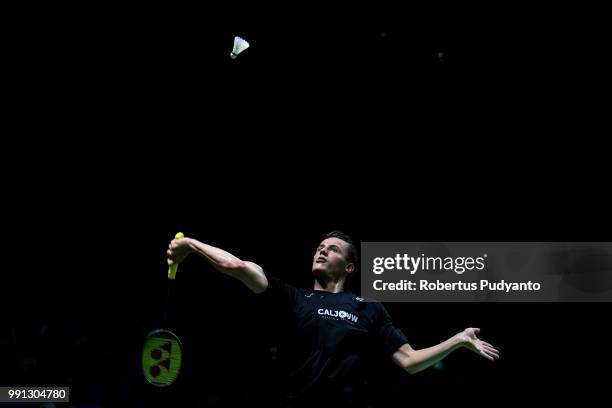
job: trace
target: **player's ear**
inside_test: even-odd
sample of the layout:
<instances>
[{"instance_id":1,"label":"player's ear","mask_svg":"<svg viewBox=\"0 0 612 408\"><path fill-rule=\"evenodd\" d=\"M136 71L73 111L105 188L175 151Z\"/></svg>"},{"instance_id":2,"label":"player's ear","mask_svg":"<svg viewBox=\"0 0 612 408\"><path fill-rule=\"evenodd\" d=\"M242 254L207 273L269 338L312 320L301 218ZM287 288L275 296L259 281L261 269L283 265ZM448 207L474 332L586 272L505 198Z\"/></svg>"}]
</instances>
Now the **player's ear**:
<instances>
[{"instance_id":1,"label":"player's ear","mask_svg":"<svg viewBox=\"0 0 612 408\"><path fill-rule=\"evenodd\" d=\"M354 270L354 264L352 263L348 263L345 269L347 273L352 273Z\"/></svg>"}]
</instances>

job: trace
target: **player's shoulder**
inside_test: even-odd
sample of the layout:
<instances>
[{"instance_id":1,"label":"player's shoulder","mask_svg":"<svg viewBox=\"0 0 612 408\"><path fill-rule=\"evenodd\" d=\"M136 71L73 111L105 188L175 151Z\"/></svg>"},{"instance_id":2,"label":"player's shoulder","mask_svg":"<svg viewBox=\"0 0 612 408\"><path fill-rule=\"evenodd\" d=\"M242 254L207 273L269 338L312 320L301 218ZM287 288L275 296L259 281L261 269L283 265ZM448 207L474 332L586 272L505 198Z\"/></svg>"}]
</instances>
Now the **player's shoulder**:
<instances>
[{"instance_id":1,"label":"player's shoulder","mask_svg":"<svg viewBox=\"0 0 612 408\"><path fill-rule=\"evenodd\" d=\"M346 291L342 293L348 298L349 298L354 301L361 303L377 303L379 302L374 299L365 297L361 297L361 296L351 291Z\"/></svg>"},{"instance_id":2,"label":"player's shoulder","mask_svg":"<svg viewBox=\"0 0 612 408\"><path fill-rule=\"evenodd\" d=\"M357 302L360 308L370 314L375 315L383 315L387 313L383 303L375 299L371 298L364 297L358 296L354 296L354 301Z\"/></svg>"},{"instance_id":3,"label":"player's shoulder","mask_svg":"<svg viewBox=\"0 0 612 408\"><path fill-rule=\"evenodd\" d=\"M313 290L302 288L297 288L297 290L299 297L308 298L309 298L315 295L316 294Z\"/></svg>"},{"instance_id":4,"label":"player's shoulder","mask_svg":"<svg viewBox=\"0 0 612 408\"><path fill-rule=\"evenodd\" d=\"M355 302L359 304L364 307L372 308L376 309L383 305L378 301L372 298L362 297L354 293L350 292L345 292L346 297L351 301Z\"/></svg>"}]
</instances>

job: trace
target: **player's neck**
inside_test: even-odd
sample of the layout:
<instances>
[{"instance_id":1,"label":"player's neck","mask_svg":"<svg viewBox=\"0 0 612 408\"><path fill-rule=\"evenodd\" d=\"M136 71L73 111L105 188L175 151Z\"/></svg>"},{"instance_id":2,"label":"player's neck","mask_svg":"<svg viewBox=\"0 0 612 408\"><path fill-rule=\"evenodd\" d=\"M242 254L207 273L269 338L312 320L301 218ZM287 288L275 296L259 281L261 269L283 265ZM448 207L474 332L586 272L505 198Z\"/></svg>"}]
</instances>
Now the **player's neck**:
<instances>
[{"instance_id":1,"label":"player's neck","mask_svg":"<svg viewBox=\"0 0 612 408\"><path fill-rule=\"evenodd\" d=\"M332 293L338 293L343 291L344 280L334 281L320 281L315 278L313 290L326 291Z\"/></svg>"}]
</instances>

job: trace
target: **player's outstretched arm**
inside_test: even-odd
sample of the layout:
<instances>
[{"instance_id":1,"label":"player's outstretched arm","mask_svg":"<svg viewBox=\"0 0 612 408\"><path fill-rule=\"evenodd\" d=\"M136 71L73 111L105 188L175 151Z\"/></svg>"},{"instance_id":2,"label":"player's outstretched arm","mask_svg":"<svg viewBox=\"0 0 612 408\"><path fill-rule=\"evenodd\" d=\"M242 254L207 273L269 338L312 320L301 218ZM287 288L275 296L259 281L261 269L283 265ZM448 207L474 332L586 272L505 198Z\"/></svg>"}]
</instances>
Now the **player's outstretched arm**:
<instances>
[{"instance_id":1,"label":"player's outstretched arm","mask_svg":"<svg viewBox=\"0 0 612 408\"><path fill-rule=\"evenodd\" d=\"M168 266L182 262L186 256L193 252L199 255L209 262L214 268L223 273L233 277L239 280L255 293L261 293L267 288L268 282L262 268L258 265L252 262L242 260L227 251L205 244L195 239L184 237L184 238L172 240L167 250Z\"/></svg>"}]
</instances>

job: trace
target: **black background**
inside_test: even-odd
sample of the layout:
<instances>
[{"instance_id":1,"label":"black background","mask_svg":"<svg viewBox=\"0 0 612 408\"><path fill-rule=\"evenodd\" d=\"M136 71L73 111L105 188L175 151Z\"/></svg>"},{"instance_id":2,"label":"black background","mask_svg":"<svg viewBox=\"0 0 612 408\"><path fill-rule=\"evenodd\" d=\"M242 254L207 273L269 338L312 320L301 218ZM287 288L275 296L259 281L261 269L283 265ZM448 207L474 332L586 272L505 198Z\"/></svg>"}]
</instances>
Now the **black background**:
<instances>
[{"instance_id":1,"label":"black background","mask_svg":"<svg viewBox=\"0 0 612 408\"><path fill-rule=\"evenodd\" d=\"M609 240L609 199L605 197L606 158L597 119L603 108L596 98L607 86L600 74L608 62L600 43L604 33L595 10L521 7L375 4L326 7L315 5L177 8L23 9L12 14L15 25L8 40L11 95L6 113L14 122L5 152L7 253L2 337L3 385L69 385L74 405L124 405L230 406L258 401L279 405L283 376L281 355L273 359L281 331L264 313L248 290L211 270L201 259L189 258L180 268L168 305L164 250L176 231L229 250L296 285L308 286L311 256L322 235L333 229L345 230L357 241L533 241ZM469 326L482 327L482 338L500 347L502 359L492 364L463 349L444 360L444 367L409 377L387 361L373 368L373 406L432 403L485 406L503 401L546 403L574 400L590 405L606 395L603 379L609 367L608 304L480 304L388 304L388 311L416 348L430 346ZM175 329L185 344L185 365L177 384L164 391L144 383L139 360L143 335L162 324ZM235 60L229 58L234 34L246 38L252 46Z\"/></svg>"}]
</instances>

